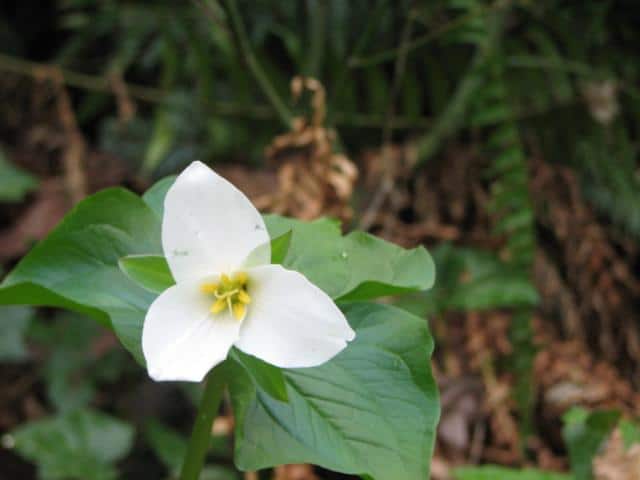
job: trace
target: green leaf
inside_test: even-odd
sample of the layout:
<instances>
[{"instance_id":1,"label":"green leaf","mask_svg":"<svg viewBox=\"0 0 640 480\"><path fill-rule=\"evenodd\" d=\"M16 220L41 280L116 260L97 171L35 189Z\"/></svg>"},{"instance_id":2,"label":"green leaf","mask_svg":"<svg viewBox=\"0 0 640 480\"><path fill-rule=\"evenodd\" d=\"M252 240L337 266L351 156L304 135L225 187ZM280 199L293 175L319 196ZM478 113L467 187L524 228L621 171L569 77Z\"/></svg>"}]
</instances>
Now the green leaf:
<instances>
[{"instance_id":1,"label":"green leaf","mask_svg":"<svg viewBox=\"0 0 640 480\"><path fill-rule=\"evenodd\" d=\"M31 321L33 314L33 310L29 308L15 306L13 307L4 307L0 308L0 362L12 362L24 360L28 355L24 342L24 334Z\"/></svg>"},{"instance_id":2,"label":"green leaf","mask_svg":"<svg viewBox=\"0 0 640 480\"><path fill-rule=\"evenodd\" d=\"M271 264L282 264L288 252L291 240L292 233L293 232L289 231L271 240Z\"/></svg>"},{"instance_id":3,"label":"green leaf","mask_svg":"<svg viewBox=\"0 0 640 480\"><path fill-rule=\"evenodd\" d=\"M102 191L80 202L47 238L38 244L16 267L0 285L0 304L23 304L56 306L89 314L104 324L110 323L125 346L143 364L140 340L144 316L155 295L145 290L123 274L118 265L119 258L136 254L160 254L160 221L148 205L139 197L124 189L116 188Z\"/></svg>"},{"instance_id":4,"label":"green leaf","mask_svg":"<svg viewBox=\"0 0 640 480\"><path fill-rule=\"evenodd\" d=\"M425 321L393 307L368 303L345 304L345 314L357 334L355 341L328 363L315 368L283 370L288 397L287 403L276 400L246 374L230 375L230 389L236 417L236 463L242 470L254 470L280 464L305 462L342 472L369 476L377 480L391 480L427 478L439 413L438 392L428 364L434 346Z\"/></svg>"},{"instance_id":5,"label":"green leaf","mask_svg":"<svg viewBox=\"0 0 640 480\"><path fill-rule=\"evenodd\" d=\"M130 255L120 259L118 263L119 267L128 277L147 290L154 293L161 293L168 288L174 285L175 283L165 257L157 255Z\"/></svg>"},{"instance_id":6,"label":"green leaf","mask_svg":"<svg viewBox=\"0 0 640 480\"><path fill-rule=\"evenodd\" d=\"M344 250L341 255L346 258L348 270L350 274L349 281L343 289L344 293L339 300L362 300L384 296L430 289L434 285L436 269L432 259L428 252L421 246L414 249L406 250L367 233L357 231L351 233L344 238Z\"/></svg>"},{"instance_id":7,"label":"green leaf","mask_svg":"<svg viewBox=\"0 0 640 480\"><path fill-rule=\"evenodd\" d=\"M429 254L421 247L411 250L407 250L363 232L353 232L343 238L337 221L322 218L309 223L273 215L265 215L265 221L272 239L289 231L293 232L289 249L282 263L285 267L299 271L333 298L341 300L361 300L431 288L435 278L435 267Z\"/></svg>"},{"instance_id":8,"label":"green leaf","mask_svg":"<svg viewBox=\"0 0 640 480\"><path fill-rule=\"evenodd\" d=\"M275 215L265 215L264 219L271 238L277 238L291 231L291 238L289 248L282 265L288 268L302 273L313 283L333 298L339 297L343 293L343 287L347 284L349 277L346 267L346 263L342 255L340 226L336 221L324 218L309 222L304 222Z\"/></svg>"},{"instance_id":9,"label":"green leaf","mask_svg":"<svg viewBox=\"0 0 640 480\"><path fill-rule=\"evenodd\" d=\"M627 449L631 447L632 445L640 443L640 425L634 422L626 420L620 420L619 426L623 439L624 444Z\"/></svg>"},{"instance_id":10,"label":"green leaf","mask_svg":"<svg viewBox=\"0 0 640 480\"><path fill-rule=\"evenodd\" d=\"M130 365L123 351L115 349L104 355L96 357L92 347L105 332L99 325L80 315L65 312L61 312L50 322L35 322L29 330L29 337L41 352L47 352L46 359L43 363L43 375L48 399L58 412L66 412L87 406L94 396L96 384L101 381L112 381L121 377L123 365Z\"/></svg>"},{"instance_id":11,"label":"green leaf","mask_svg":"<svg viewBox=\"0 0 640 480\"><path fill-rule=\"evenodd\" d=\"M591 413L582 408L574 407L563 416L564 425L563 430L563 437L568 448L571 467L576 480L589 480L593 478L592 471L592 463L604 441L615 427L620 417L619 411L596 411Z\"/></svg>"},{"instance_id":12,"label":"green leaf","mask_svg":"<svg viewBox=\"0 0 640 480\"><path fill-rule=\"evenodd\" d=\"M129 451L132 445L134 431L130 425L99 412L88 410L79 410L66 414L26 424L11 433L17 453L38 465L40 478L51 480L67 480L71 479L84 480L112 480L117 478L117 473L112 464L124 457Z\"/></svg>"},{"instance_id":13,"label":"green leaf","mask_svg":"<svg viewBox=\"0 0 640 480\"><path fill-rule=\"evenodd\" d=\"M573 477L567 474L540 471L531 469L517 470L496 466L484 466L480 467L465 467L454 470L454 479L457 480L571 480Z\"/></svg>"},{"instance_id":14,"label":"green leaf","mask_svg":"<svg viewBox=\"0 0 640 480\"><path fill-rule=\"evenodd\" d=\"M229 368L235 372L234 376L245 374L249 376L259 388L277 400L285 402L288 401L288 397L285 380L282 369L267 363L253 356L247 354L237 349L233 349L231 355L230 366Z\"/></svg>"},{"instance_id":15,"label":"green leaf","mask_svg":"<svg viewBox=\"0 0 640 480\"><path fill-rule=\"evenodd\" d=\"M18 202L22 200L26 194L33 190L37 184L35 177L17 168L8 161L4 153L0 149L0 202Z\"/></svg>"},{"instance_id":16,"label":"green leaf","mask_svg":"<svg viewBox=\"0 0 640 480\"><path fill-rule=\"evenodd\" d=\"M162 179L157 182L143 194L143 199L147 204L155 213L160 220L162 218L164 209L164 199L168 190L174 182L177 176L169 176Z\"/></svg>"}]
</instances>

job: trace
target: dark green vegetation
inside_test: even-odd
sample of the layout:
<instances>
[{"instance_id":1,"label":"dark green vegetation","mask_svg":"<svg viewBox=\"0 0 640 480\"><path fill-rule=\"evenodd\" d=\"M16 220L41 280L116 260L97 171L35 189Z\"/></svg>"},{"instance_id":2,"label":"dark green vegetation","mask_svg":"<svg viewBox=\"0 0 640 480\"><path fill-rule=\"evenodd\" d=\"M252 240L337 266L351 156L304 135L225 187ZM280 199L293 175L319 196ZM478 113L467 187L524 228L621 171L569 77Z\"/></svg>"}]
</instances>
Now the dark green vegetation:
<instances>
[{"instance_id":1,"label":"dark green vegetation","mask_svg":"<svg viewBox=\"0 0 640 480\"><path fill-rule=\"evenodd\" d=\"M319 109L308 92L292 100L290 82L297 74L317 78L325 88L326 127L335 129L331 152L345 154L359 167L361 180L346 203L355 211L343 227L361 227L406 246L429 246L437 268L436 286L428 293L399 296L396 304L431 321L445 412L439 459L451 466L467 463L505 463L515 471L494 467L458 471L453 478L564 479L519 467L572 470L578 480L592 478L592 461L617 425L630 449L635 442L633 417L640 413L638 392L640 265L640 180L638 158L640 103L639 15L633 1L421 0L99 1L61 0L54 2L7 2L0 6L0 269L10 271L42 232L18 225L36 203L53 203L46 186L64 176L64 189L75 201L96 189L121 183L138 193L197 158L229 173L241 168L239 188L251 190L260 171L271 174L271 189L283 188L273 173L316 157L308 151L265 158L265 148L301 116L308 118ZM135 477L140 470L166 476L177 471L192 413L189 395L171 390L176 406L156 405L149 414L163 423L142 418L133 391L150 388L155 397L167 392L149 385L127 355L109 342L109 333L86 320L52 311L10 307L0 313L0 410L10 412L0 425L19 454L38 465L41 478ZM84 202L46 242L37 247L1 285L0 303L32 303L69 308L108 324L138 359L139 319L157 290L167 283L157 257L131 257L161 253L157 235L165 182L140 197L114 189ZM331 435L330 418L346 428L349 418L340 414L339 391L350 388L338 365L329 372L275 375L234 356L239 385L231 394L238 417L258 416L286 442L286 420L310 409L299 397L300 389L333 398L314 412L328 447L353 453L343 458L330 451L308 451L304 437L288 452L271 452L275 441L236 426L242 447L236 453L242 467L256 468L269 464L260 458L315 461L348 472L365 472L370 462L349 437ZM362 233L340 236L338 224L328 220L293 227L274 215L269 222L278 263L294 265L344 303L428 286L412 268L422 249L407 254ZM388 349L409 357L404 363L423 370L409 346L430 350L425 331L416 326L416 337L386 344L379 337L375 318L350 305L356 323L370 333L345 361L358 363L361 352ZM391 418L376 447L427 458L430 441L392 436L404 429ZM240 478L230 465L230 435L215 437L207 479ZM12 453L0 450L0 477L30 478L33 472ZM570 354L574 372L566 375L559 361L547 361L549 352L562 351L567 340L577 340L588 359ZM384 465L387 475L402 479L403 455ZM294 415L269 407L279 398L293 399ZM460 391L476 412L472 416L446 393ZM44 271L31 259L54 252L59 256ZM463 424L451 441L447 412ZM60 452L39 452L40 438L60 446ZM594 397L592 384L623 385ZM95 429L108 430L100 450L92 442ZM92 250L80 249L78 235L93 237ZM393 408L377 405L367 414L394 415ZM157 274L144 289L135 283L150 271ZM75 261L84 269L80 280L68 268ZM267 443L260 455L247 449ZM85 180L76 182L77 164ZM577 404L595 411L568 409ZM431 412L416 412L411 422ZM36 420L45 413L56 419Z\"/></svg>"}]
</instances>

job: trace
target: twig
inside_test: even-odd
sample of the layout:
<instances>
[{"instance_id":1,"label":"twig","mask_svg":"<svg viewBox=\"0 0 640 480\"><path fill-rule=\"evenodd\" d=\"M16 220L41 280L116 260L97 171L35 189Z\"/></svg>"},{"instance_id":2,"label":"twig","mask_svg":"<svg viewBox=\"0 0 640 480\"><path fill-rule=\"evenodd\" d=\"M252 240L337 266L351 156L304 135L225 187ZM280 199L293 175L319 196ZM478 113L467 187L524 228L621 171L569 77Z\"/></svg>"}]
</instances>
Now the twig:
<instances>
[{"instance_id":1,"label":"twig","mask_svg":"<svg viewBox=\"0 0 640 480\"><path fill-rule=\"evenodd\" d=\"M112 82L108 77L104 77L89 75L65 69L56 65L46 64L25 60L0 53L0 70L6 71L29 76L36 78L41 77L43 71L50 71L55 68L66 85L93 91L98 91L114 95ZM158 89L143 86L128 84L127 89L130 96L145 101L153 103L161 102L166 100L166 93Z\"/></svg>"},{"instance_id":2,"label":"twig","mask_svg":"<svg viewBox=\"0 0 640 480\"><path fill-rule=\"evenodd\" d=\"M13 57L0 53L0 71L4 71L36 78L40 78L44 72L50 71L54 68L58 71L65 85L90 91L100 92L118 97L124 90L131 99L152 103L168 103L170 99L168 93L162 89L127 83L120 78L116 84L112 77L105 77L90 75L62 68L55 65L35 62ZM275 118L276 112L267 105L244 105L234 102L205 99L206 105L212 109L216 115L241 116L262 120ZM332 116L333 124L358 128L381 128L387 121L383 115L360 113L350 113L337 111ZM421 117L399 116L394 119L393 129L423 129L428 127L433 123L428 117Z\"/></svg>"},{"instance_id":3,"label":"twig","mask_svg":"<svg viewBox=\"0 0 640 480\"><path fill-rule=\"evenodd\" d=\"M528 55L514 55L506 58L506 66L514 68L529 68L534 69L557 70L563 71L581 76L590 77L597 77L591 66L579 62L561 59L553 59Z\"/></svg>"},{"instance_id":4,"label":"twig","mask_svg":"<svg viewBox=\"0 0 640 480\"><path fill-rule=\"evenodd\" d=\"M293 115L280 97L264 71L257 60L251 48L245 28L239 13L236 0L225 0L227 6L232 28L236 38L238 48L244 59L249 69L252 73L263 92L277 113L281 121L287 128L291 127Z\"/></svg>"},{"instance_id":5,"label":"twig","mask_svg":"<svg viewBox=\"0 0 640 480\"><path fill-rule=\"evenodd\" d=\"M57 69L53 68L47 75L42 78L50 78L54 85L56 93L56 101L58 113L64 131L67 137L63 156L66 185L72 200L74 204L80 201L87 195L88 189L88 183L86 175L85 160L87 153L87 148L86 143L77 123L71 100L61 75Z\"/></svg>"}]
</instances>

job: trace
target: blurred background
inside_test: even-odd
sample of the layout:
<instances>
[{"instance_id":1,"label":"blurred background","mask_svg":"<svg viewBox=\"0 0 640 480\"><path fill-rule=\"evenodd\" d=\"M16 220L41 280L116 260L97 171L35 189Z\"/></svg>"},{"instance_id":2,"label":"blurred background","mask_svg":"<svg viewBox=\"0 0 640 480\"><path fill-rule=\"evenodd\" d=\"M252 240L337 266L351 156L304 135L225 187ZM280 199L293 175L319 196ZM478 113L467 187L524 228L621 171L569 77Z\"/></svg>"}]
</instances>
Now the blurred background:
<instances>
[{"instance_id":1,"label":"blurred background","mask_svg":"<svg viewBox=\"0 0 640 480\"><path fill-rule=\"evenodd\" d=\"M361 228L407 247L425 244L439 267L436 287L430 292L392 300L428 320L437 344L433 364L441 391L443 412L432 470L432 479L556 479L517 471L529 467L599 480L640 480L640 376L640 166L637 155L640 136L640 12L635 1L493 0L198 0L194 2L89 0L3 1L0 5L0 273L6 272L82 198L100 189L119 184L137 192L199 158L243 189L262 210L308 219L326 215L342 219L345 230ZM48 309L0 308L0 480L171 478L178 467L193 417L196 389L150 382L109 331L80 316ZM301 466L289 466L258 473L239 473L232 465L233 417L227 407L215 423L211 463L202 479L303 480L355 478ZM48 431L33 431L30 447L15 451L11 433L50 415L61 420ZM472 470L454 474L455 467L497 464L514 470Z\"/></svg>"}]
</instances>

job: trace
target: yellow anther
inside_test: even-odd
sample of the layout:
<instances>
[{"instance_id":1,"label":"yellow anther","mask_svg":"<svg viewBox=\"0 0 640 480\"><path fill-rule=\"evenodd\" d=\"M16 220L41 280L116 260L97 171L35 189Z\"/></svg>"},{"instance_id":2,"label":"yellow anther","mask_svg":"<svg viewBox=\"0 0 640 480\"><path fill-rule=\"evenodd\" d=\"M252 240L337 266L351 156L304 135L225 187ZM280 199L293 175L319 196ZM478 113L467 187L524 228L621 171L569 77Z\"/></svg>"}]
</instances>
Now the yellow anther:
<instances>
[{"instance_id":1,"label":"yellow anther","mask_svg":"<svg viewBox=\"0 0 640 480\"><path fill-rule=\"evenodd\" d=\"M237 300L243 304L248 304L252 301L248 293L243 289L237 293Z\"/></svg>"},{"instance_id":2,"label":"yellow anther","mask_svg":"<svg viewBox=\"0 0 640 480\"><path fill-rule=\"evenodd\" d=\"M246 309L245 305L242 303L238 302L233 304L232 309L233 315L235 319L239 321L243 319L245 315Z\"/></svg>"},{"instance_id":3,"label":"yellow anther","mask_svg":"<svg viewBox=\"0 0 640 480\"><path fill-rule=\"evenodd\" d=\"M234 278L234 281L242 286L246 284L248 280L248 275L244 272L237 272Z\"/></svg>"},{"instance_id":4,"label":"yellow anther","mask_svg":"<svg viewBox=\"0 0 640 480\"><path fill-rule=\"evenodd\" d=\"M241 272L237 272L231 277L226 274L221 274L218 282L205 282L200 285L201 292L208 295L213 295L214 302L210 308L210 310L213 314L217 314L227 310L240 322L245 316L247 311L247 305L252 301L247 291L248 274Z\"/></svg>"},{"instance_id":5,"label":"yellow anther","mask_svg":"<svg viewBox=\"0 0 640 480\"><path fill-rule=\"evenodd\" d=\"M205 283L201 285L200 289L202 293L209 294L213 294L217 291L219 287L218 284L214 283Z\"/></svg>"},{"instance_id":6,"label":"yellow anther","mask_svg":"<svg viewBox=\"0 0 640 480\"><path fill-rule=\"evenodd\" d=\"M228 307L227 301L225 299L221 298L217 299L215 303L211 306L210 311L215 314L219 313Z\"/></svg>"}]
</instances>

